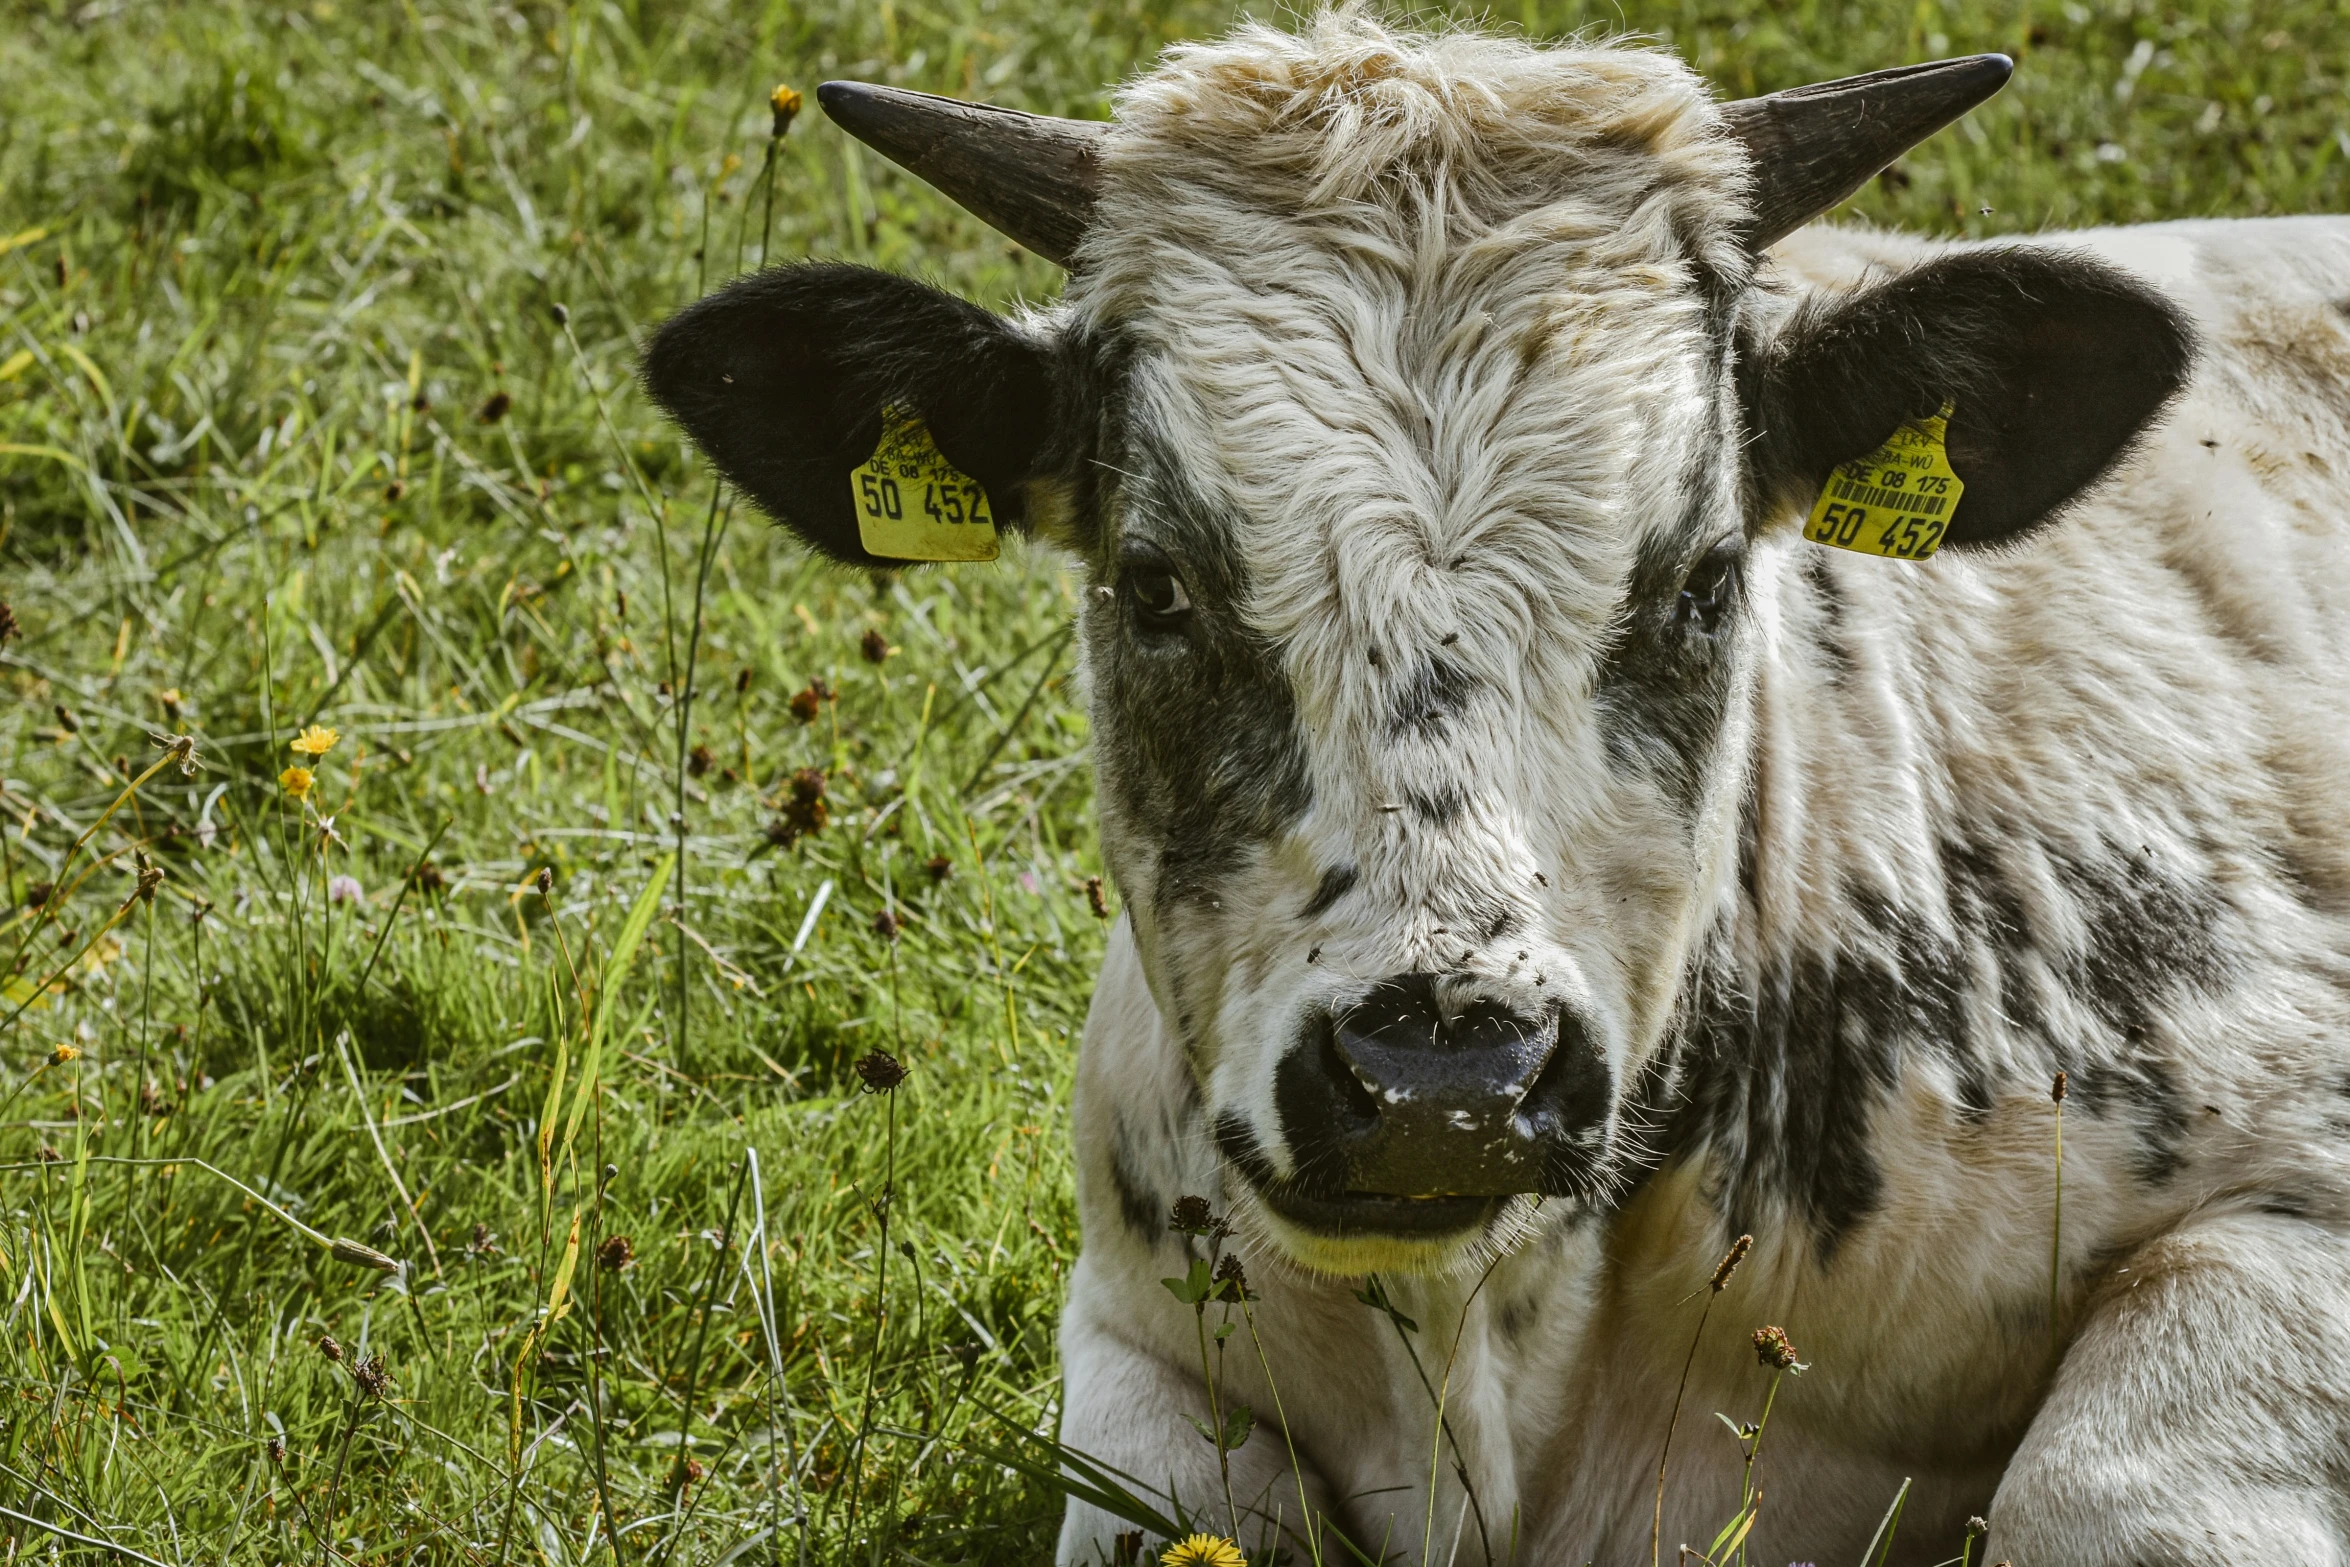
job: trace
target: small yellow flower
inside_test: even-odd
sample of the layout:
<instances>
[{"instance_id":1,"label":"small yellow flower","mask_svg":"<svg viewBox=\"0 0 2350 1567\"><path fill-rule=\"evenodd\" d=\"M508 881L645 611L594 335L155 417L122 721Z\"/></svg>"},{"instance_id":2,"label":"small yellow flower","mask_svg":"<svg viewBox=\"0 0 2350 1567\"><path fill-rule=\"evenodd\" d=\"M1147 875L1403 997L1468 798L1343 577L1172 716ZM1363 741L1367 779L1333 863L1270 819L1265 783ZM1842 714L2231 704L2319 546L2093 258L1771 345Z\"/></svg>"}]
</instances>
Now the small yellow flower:
<instances>
[{"instance_id":1,"label":"small yellow flower","mask_svg":"<svg viewBox=\"0 0 2350 1567\"><path fill-rule=\"evenodd\" d=\"M1194 1534L1170 1546L1161 1557L1163 1567L1247 1567L1247 1558L1230 1539L1204 1534Z\"/></svg>"},{"instance_id":2,"label":"small yellow flower","mask_svg":"<svg viewBox=\"0 0 2350 1567\"><path fill-rule=\"evenodd\" d=\"M278 780L287 793L297 800L304 799L314 785L314 775L308 768L296 765L289 767L280 774Z\"/></svg>"},{"instance_id":3,"label":"small yellow flower","mask_svg":"<svg viewBox=\"0 0 2350 1567\"><path fill-rule=\"evenodd\" d=\"M313 758L322 757L338 743L339 733L333 728L312 724L291 742L290 749Z\"/></svg>"},{"instance_id":4,"label":"small yellow flower","mask_svg":"<svg viewBox=\"0 0 2350 1567\"><path fill-rule=\"evenodd\" d=\"M77 1059L81 1053L77 1047L71 1044L59 1044L53 1050L47 1061L52 1066L61 1065Z\"/></svg>"}]
</instances>

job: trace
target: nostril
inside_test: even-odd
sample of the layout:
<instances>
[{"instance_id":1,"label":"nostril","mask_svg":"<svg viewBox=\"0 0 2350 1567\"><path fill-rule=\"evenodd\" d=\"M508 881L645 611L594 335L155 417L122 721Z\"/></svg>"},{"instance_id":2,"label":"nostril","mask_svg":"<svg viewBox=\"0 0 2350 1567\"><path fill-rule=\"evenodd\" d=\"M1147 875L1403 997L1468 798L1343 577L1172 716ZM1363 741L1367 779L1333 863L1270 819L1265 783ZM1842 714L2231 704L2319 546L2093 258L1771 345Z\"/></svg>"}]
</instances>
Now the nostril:
<instances>
[{"instance_id":1,"label":"nostril","mask_svg":"<svg viewBox=\"0 0 2350 1567\"><path fill-rule=\"evenodd\" d=\"M1365 1126L1377 1120L1379 1107L1376 1097L1355 1068L1339 1050L1337 1022L1325 1013L1316 1026L1317 1065L1335 1092L1340 1105L1358 1122Z\"/></svg>"}]
</instances>

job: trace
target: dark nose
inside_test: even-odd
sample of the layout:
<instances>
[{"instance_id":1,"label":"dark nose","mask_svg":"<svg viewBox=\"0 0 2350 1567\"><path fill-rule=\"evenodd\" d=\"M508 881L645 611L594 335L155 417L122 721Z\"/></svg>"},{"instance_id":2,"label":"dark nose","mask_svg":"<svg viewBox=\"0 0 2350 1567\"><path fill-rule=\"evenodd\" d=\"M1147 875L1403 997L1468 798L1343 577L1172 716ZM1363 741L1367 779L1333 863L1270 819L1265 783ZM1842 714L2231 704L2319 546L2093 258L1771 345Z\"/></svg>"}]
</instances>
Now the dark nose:
<instances>
[{"instance_id":1,"label":"dark nose","mask_svg":"<svg viewBox=\"0 0 2350 1567\"><path fill-rule=\"evenodd\" d=\"M1493 1196L1542 1191L1558 1183L1543 1178L1554 1160L1569 1156L1606 1114L1609 1074L1570 1013L1555 1010L1533 1017L1492 1000L1440 995L1437 976L1413 974L1386 980L1354 1006L1317 1018L1277 1071L1278 1110L1303 1183L1320 1189L1402 1196Z\"/></svg>"}]
</instances>

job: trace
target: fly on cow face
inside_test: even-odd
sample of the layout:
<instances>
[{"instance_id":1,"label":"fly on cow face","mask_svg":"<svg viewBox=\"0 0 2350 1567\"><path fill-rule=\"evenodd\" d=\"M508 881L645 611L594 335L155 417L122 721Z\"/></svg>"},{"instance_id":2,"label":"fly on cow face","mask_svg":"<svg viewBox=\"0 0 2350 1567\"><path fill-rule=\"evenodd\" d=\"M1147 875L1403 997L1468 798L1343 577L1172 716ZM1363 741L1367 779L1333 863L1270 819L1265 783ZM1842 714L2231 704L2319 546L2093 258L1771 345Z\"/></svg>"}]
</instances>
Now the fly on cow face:
<instances>
[{"instance_id":1,"label":"fly on cow face","mask_svg":"<svg viewBox=\"0 0 2350 1567\"><path fill-rule=\"evenodd\" d=\"M962 116L911 93L828 87L825 104L850 127L1073 272L1054 311L1011 321L855 268L775 269L687 310L655 339L646 380L726 472L815 545L862 561L838 478L866 456L884 405L923 417L948 460L987 485L999 516L1073 552L1091 576L1081 613L1108 864L1122 886L1156 1007L1182 1044L1234 1196L1295 1259L1331 1270L1455 1265L1523 1228L1536 1205L1606 1205L1644 1165L1640 1098L1711 923L1732 896L1748 733L1746 584L1786 568L1790 521L1833 468L1944 405L1969 502L1950 537L1963 548L2028 530L2108 464L2178 381L2186 343L2160 301L2088 263L2019 254L1941 262L1814 312L1755 286L1758 251L1999 84L2005 61L1969 60L1779 103L1719 106L1669 57L1624 48L1545 53L1468 37L1436 46L1477 89L1442 98L1251 34L1245 47L1184 50L1122 94L1114 127ZM2013 413L2062 398L2063 429ZM1334 97L1356 103L1343 135L1321 116Z\"/></svg>"}]
</instances>

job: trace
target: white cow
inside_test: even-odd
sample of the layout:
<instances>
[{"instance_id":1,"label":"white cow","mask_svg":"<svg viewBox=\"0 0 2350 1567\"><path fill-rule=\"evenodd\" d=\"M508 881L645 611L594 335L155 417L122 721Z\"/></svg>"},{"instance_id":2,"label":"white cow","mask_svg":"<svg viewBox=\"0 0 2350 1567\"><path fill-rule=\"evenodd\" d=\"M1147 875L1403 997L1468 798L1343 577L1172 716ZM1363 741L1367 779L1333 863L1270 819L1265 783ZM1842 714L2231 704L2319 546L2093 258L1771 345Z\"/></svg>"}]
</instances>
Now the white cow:
<instances>
[{"instance_id":1,"label":"white cow","mask_svg":"<svg viewBox=\"0 0 2350 1567\"><path fill-rule=\"evenodd\" d=\"M1989 1519L1971 1558L2035 1567L2350 1561L2350 548L2350 221L2193 223L1966 245L1800 226L2005 80L2004 59L1954 61L1725 106L1665 53L1399 32L1349 10L1173 51L1095 127L834 83L833 116L1071 273L1053 309L1007 321L911 282L849 267L775 268L688 309L653 344L646 380L723 470L810 542L849 562L950 551L867 531L852 481L888 428L922 431L995 511L1080 561L1105 853L1125 896L1078 1065L1083 1250L1063 1324L1067 1439L1220 1533L1297 1559L1540 1563L1666 1561L1740 1512L1749 1446L1712 1416L1757 1419L1772 1381L1752 1335L1782 1326L1812 1368L1780 1383L1756 1469L1750 1559L1856 1561L1906 1481L1895 1561L1955 1557L1970 1514ZM1845 468L1899 437L1957 504L1896 503ZM1242 1258L1254 1300L1192 1309L1159 1283L1209 1254ZM1062 1559L1131 1556L1123 1519L1072 1505ZM1212 1403L1258 1419L1236 1451L1213 1443L1200 1333L1229 1319ZM1183 1196L1200 1197L1233 1232L1169 1228ZM2054 1079L2068 1082L2058 1227ZM1742 1233L1753 1248L1717 1294L1708 1277Z\"/></svg>"}]
</instances>

